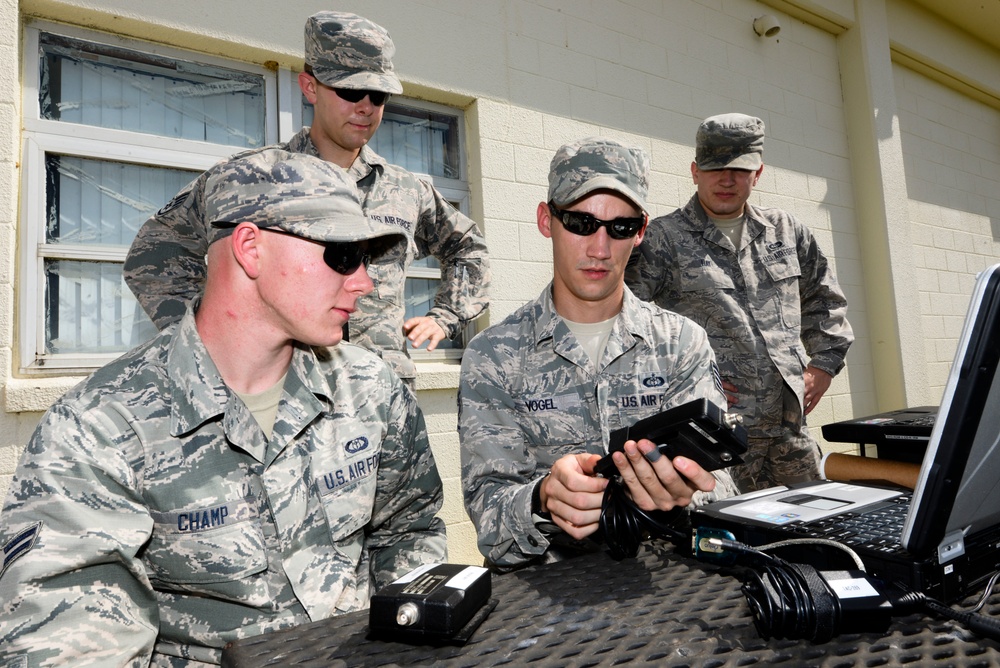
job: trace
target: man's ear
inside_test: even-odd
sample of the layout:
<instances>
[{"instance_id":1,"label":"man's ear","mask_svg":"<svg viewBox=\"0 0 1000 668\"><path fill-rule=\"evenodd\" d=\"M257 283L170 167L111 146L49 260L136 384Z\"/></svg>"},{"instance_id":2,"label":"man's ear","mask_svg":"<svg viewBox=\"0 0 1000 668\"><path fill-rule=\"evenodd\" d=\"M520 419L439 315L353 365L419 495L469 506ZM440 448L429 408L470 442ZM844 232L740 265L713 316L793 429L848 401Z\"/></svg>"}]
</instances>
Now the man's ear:
<instances>
[{"instance_id":1,"label":"man's ear","mask_svg":"<svg viewBox=\"0 0 1000 668\"><path fill-rule=\"evenodd\" d=\"M245 222L237 225L232 234L230 240L231 247L234 258L249 278L256 279L260 273L259 245L262 237L260 229L252 223Z\"/></svg>"},{"instance_id":2,"label":"man's ear","mask_svg":"<svg viewBox=\"0 0 1000 668\"><path fill-rule=\"evenodd\" d=\"M641 243L644 237L645 232L648 228L649 222L649 217L647 213L642 213L644 220L643 226L637 234L634 239L633 248L638 247Z\"/></svg>"},{"instance_id":3,"label":"man's ear","mask_svg":"<svg viewBox=\"0 0 1000 668\"><path fill-rule=\"evenodd\" d=\"M551 238L551 214L547 202L540 202L536 211L537 225L539 230L544 237Z\"/></svg>"},{"instance_id":4,"label":"man's ear","mask_svg":"<svg viewBox=\"0 0 1000 668\"><path fill-rule=\"evenodd\" d=\"M301 72L298 76L298 83L303 94L310 103L311 104L315 104L317 95L316 90L318 84L315 77L305 72Z\"/></svg>"}]
</instances>

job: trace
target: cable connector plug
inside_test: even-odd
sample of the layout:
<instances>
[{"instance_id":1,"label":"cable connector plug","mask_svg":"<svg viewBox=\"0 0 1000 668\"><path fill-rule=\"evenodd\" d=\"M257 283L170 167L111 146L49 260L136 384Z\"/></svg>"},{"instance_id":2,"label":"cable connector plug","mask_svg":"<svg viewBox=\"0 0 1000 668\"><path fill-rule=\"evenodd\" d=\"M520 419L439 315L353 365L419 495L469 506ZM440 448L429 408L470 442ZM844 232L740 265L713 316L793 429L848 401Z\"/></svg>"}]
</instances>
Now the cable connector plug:
<instances>
[{"instance_id":1,"label":"cable connector plug","mask_svg":"<svg viewBox=\"0 0 1000 668\"><path fill-rule=\"evenodd\" d=\"M692 552L694 557L702 561L719 565L734 565L743 551L741 543L737 542L734 535L726 530L697 527L692 533Z\"/></svg>"}]
</instances>

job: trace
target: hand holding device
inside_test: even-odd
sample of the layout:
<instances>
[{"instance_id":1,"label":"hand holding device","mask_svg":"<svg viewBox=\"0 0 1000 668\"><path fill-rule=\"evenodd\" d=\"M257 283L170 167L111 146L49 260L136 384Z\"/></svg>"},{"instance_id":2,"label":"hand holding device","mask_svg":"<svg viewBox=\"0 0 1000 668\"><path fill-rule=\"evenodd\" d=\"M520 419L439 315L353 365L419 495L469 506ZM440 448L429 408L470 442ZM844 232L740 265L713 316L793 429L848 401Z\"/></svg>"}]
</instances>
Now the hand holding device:
<instances>
[{"instance_id":1,"label":"hand holding device","mask_svg":"<svg viewBox=\"0 0 1000 668\"><path fill-rule=\"evenodd\" d=\"M609 454L600 460L595 467L596 472L606 477L615 473L617 469L612 459L612 453L623 450L624 443L629 440L649 439L656 444L660 453L672 459L677 456L683 456L697 462L705 471L712 471L743 463L741 455L747 452L747 433L741 422L740 416L725 412L703 397L640 420L630 426L611 432L608 446Z\"/></svg>"}]
</instances>

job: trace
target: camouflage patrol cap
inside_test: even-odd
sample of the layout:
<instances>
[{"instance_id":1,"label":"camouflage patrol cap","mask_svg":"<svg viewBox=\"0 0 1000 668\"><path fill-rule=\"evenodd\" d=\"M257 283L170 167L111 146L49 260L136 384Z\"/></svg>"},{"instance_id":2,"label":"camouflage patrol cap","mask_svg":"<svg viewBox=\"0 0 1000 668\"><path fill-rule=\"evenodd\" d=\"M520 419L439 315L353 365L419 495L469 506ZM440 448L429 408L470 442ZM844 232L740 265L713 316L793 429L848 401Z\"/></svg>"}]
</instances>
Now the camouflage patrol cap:
<instances>
[{"instance_id":1,"label":"camouflage patrol cap","mask_svg":"<svg viewBox=\"0 0 1000 668\"><path fill-rule=\"evenodd\" d=\"M323 11L308 17L305 27L305 62L312 67L313 75L322 83L331 87L372 90L398 94L403 90L392 63L395 47L387 31L382 27L358 15L344 12Z\"/></svg>"},{"instance_id":2,"label":"camouflage patrol cap","mask_svg":"<svg viewBox=\"0 0 1000 668\"><path fill-rule=\"evenodd\" d=\"M363 212L356 186L339 166L312 156L275 149L264 149L218 165L210 171L205 184L205 219L212 223L210 241L214 242L230 234L235 226L243 222L253 223L260 228L275 228L303 238L321 242L352 242L386 237L379 247L383 249L404 238L398 229L371 219Z\"/></svg>"},{"instance_id":3,"label":"camouflage patrol cap","mask_svg":"<svg viewBox=\"0 0 1000 668\"><path fill-rule=\"evenodd\" d=\"M589 137L569 143L558 149L550 164L548 200L559 207L567 206L595 190L606 189L618 192L634 203L642 212L647 212L646 197L648 191L649 169L649 157L644 150L627 146L610 139L599 137Z\"/></svg>"},{"instance_id":4,"label":"camouflage patrol cap","mask_svg":"<svg viewBox=\"0 0 1000 668\"><path fill-rule=\"evenodd\" d=\"M704 120L699 127L696 136L696 152L695 161L698 169L706 171L728 169L758 170L761 166L764 140L764 122L759 118L737 113L730 113L710 117Z\"/></svg>"}]
</instances>

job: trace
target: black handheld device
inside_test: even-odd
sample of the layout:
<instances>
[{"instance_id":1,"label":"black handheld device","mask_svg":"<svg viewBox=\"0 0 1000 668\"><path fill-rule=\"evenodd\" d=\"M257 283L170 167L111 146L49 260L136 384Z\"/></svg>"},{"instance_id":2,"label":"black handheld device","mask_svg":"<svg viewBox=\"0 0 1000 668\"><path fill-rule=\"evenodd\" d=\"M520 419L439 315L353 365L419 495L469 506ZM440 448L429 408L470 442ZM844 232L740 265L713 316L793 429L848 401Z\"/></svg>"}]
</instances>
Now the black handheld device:
<instances>
[{"instance_id":1,"label":"black handheld device","mask_svg":"<svg viewBox=\"0 0 1000 668\"><path fill-rule=\"evenodd\" d=\"M648 439L656 443L661 453L671 459L677 456L684 456L696 462L708 472L743 463L742 455L747 452L747 433L738 416L727 413L706 399L700 398L638 421L632 425L611 432L608 446L609 454L598 462L595 469L597 473L608 476L618 472L610 454L622 450L625 442L631 440Z\"/></svg>"},{"instance_id":2,"label":"black handheld device","mask_svg":"<svg viewBox=\"0 0 1000 668\"><path fill-rule=\"evenodd\" d=\"M369 613L369 630L372 637L419 644L464 644L475 630L498 603L492 597L491 575L487 568L457 564L430 564L418 568L380 589L371 597Z\"/></svg>"}]
</instances>

